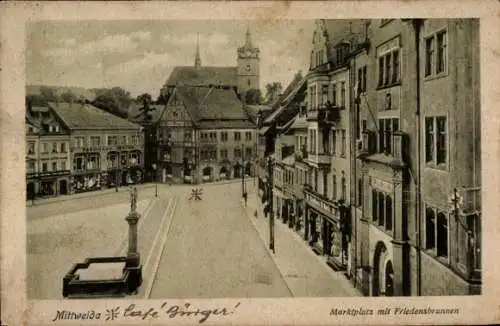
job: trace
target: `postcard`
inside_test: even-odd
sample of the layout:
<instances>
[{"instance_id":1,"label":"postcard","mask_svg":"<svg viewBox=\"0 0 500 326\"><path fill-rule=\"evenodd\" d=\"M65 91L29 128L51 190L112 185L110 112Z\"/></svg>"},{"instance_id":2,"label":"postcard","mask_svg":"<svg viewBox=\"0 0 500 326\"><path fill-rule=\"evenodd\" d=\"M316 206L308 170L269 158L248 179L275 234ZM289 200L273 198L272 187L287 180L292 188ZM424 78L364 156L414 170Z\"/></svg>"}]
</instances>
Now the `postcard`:
<instances>
[{"instance_id":1,"label":"postcard","mask_svg":"<svg viewBox=\"0 0 500 326\"><path fill-rule=\"evenodd\" d=\"M498 224L494 216L498 209L498 98L498 2L442 1L264 2L21 2L2 4L0 64L1 222L2 325L96 324L213 325L448 324L494 323L500 320L497 284Z\"/></svg>"}]
</instances>

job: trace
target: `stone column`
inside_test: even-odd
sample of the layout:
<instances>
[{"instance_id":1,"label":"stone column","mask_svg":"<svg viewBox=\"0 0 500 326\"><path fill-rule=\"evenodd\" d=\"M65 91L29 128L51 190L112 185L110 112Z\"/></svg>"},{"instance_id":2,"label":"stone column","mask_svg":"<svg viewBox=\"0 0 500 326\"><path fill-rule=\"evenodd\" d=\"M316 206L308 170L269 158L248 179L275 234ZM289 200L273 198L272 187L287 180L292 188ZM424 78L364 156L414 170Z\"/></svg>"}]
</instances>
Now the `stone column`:
<instances>
[{"instance_id":1,"label":"stone column","mask_svg":"<svg viewBox=\"0 0 500 326\"><path fill-rule=\"evenodd\" d=\"M136 211L137 207L137 188L133 187L130 192L131 202L131 209L126 219L129 225L129 242L127 256L127 260L126 267L136 267L140 265L140 255L137 249L137 244L138 240L137 235L137 224L140 217L140 214Z\"/></svg>"}]
</instances>

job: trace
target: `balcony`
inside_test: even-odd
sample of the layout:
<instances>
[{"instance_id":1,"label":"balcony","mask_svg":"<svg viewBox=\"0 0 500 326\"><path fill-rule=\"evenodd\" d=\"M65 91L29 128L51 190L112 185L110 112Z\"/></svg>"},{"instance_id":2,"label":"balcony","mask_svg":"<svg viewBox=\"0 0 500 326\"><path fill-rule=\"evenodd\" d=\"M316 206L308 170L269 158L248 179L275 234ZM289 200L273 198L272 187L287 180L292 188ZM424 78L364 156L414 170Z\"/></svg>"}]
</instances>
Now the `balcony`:
<instances>
[{"instance_id":1,"label":"balcony","mask_svg":"<svg viewBox=\"0 0 500 326\"><path fill-rule=\"evenodd\" d=\"M327 153L308 153L305 162L311 165L319 167L320 166L326 167L330 166L331 162L331 158L329 154Z\"/></svg>"},{"instance_id":2,"label":"balcony","mask_svg":"<svg viewBox=\"0 0 500 326\"><path fill-rule=\"evenodd\" d=\"M325 196L318 193L313 189L311 185L305 183L304 188L304 197L306 201L310 206L327 215L333 217L337 219L339 218L339 212L338 207L335 203L331 201Z\"/></svg>"}]
</instances>

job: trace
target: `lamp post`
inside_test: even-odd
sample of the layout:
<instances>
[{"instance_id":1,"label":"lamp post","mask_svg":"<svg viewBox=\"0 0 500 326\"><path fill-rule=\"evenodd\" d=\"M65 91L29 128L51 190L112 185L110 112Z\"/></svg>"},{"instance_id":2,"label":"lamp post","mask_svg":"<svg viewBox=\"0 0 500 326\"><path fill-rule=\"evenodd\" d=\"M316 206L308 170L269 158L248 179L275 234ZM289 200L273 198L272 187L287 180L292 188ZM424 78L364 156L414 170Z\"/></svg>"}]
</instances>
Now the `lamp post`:
<instances>
[{"instance_id":1,"label":"lamp post","mask_svg":"<svg viewBox=\"0 0 500 326\"><path fill-rule=\"evenodd\" d=\"M242 196L244 199L245 195L245 178L244 180L245 172L245 168L244 151L244 147L242 143L241 147L242 153L242 165L241 169L242 175Z\"/></svg>"},{"instance_id":2,"label":"lamp post","mask_svg":"<svg viewBox=\"0 0 500 326\"><path fill-rule=\"evenodd\" d=\"M155 188L155 197L158 197L158 189L157 172L157 165L153 163L152 166L154 172Z\"/></svg>"},{"instance_id":3,"label":"lamp post","mask_svg":"<svg viewBox=\"0 0 500 326\"><path fill-rule=\"evenodd\" d=\"M269 198L268 201L270 208L270 217L269 222L270 238L269 249L273 251L273 255L275 253L274 238L274 220L273 199L273 167L274 163L272 158L270 156L268 159L268 175L269 179L268 184L268 194Z\"/></svg>"}]
</instances>

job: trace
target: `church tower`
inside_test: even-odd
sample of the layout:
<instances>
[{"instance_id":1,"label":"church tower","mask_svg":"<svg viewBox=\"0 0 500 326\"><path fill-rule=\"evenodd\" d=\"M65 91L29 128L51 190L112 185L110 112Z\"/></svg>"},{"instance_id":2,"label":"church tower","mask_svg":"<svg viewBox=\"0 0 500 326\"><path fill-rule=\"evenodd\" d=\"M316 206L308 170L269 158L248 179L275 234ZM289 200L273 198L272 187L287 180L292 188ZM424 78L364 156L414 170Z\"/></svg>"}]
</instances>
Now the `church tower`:
<instances>
[{"instance_id":1,"label":"church tower","mask_svg":"<svg viewBox=\"0 0 500 326\"><path fill-rule=\"evenodd\" d=\"M260 69L259 64L260 60L259 55L259 49L253 46L251 36L249 25L247 28L245 44L237 49L237 77L238 93L243 93L250 89L260 89L259 75Z\"/></svg>"},{"instance_id":2,"label":"church tower","mask_svg":"<svg viewBox=\"0 0 500 326\"><path fill-rule=\"evenodd\" d=\"M201 61L199 47L199 35L198 33L197 38L196 52L195 57L195 69L199 69L201 66Z\"/></svg>"}]
</instances>

